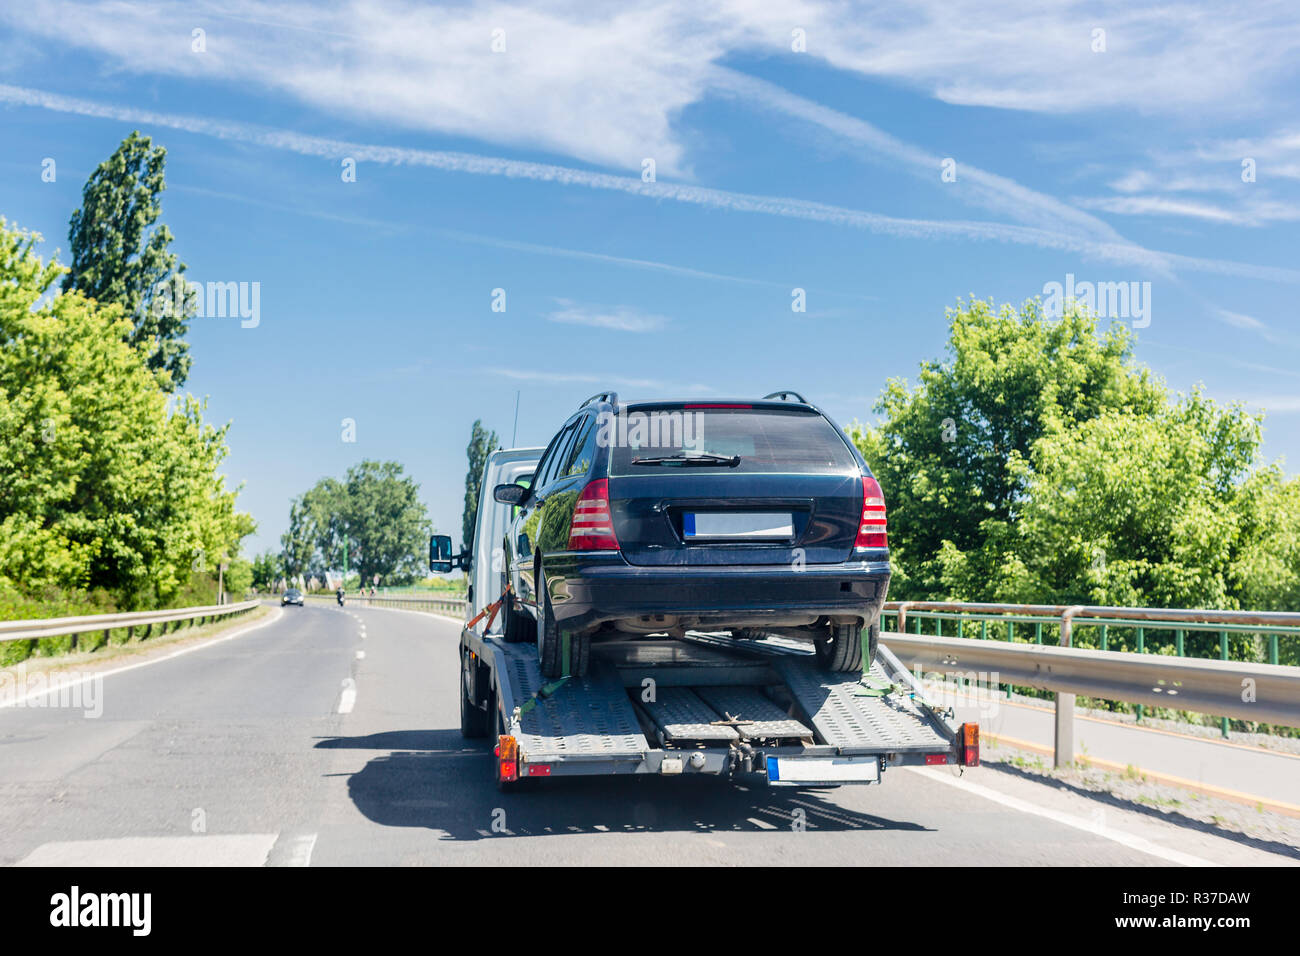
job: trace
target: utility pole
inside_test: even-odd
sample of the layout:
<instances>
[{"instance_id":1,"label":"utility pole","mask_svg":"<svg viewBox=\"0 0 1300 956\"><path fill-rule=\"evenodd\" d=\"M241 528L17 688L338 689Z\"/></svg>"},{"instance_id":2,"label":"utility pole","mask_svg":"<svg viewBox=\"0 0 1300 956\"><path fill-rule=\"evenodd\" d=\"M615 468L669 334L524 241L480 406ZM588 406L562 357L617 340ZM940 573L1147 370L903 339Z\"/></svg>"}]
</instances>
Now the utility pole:
<instances>
[{"instance_id":1,"label":"utility pole","mask_svg":"<svg viewBox=\"0 0 1300 956\"><path fill-rule=\"evenodd\" d=\"M343 579L340 584L341 587L345 585L346 579L348 572L348 555L349 547L347 534L345 532L343 538Z\"/></svg>"},{"instance_id":2,"label":"utility pole","mask_svg":"<svg viewBox=\"0 0 1300 956\"><path fill-rule=\"evenodd\" d=\"M516 447L517 425L519 405L520 395L520 390L517 390L516 405L514 420L514 426L512 430L512 439L510 447L512 448Z\"/></svg>"}]
</instances>

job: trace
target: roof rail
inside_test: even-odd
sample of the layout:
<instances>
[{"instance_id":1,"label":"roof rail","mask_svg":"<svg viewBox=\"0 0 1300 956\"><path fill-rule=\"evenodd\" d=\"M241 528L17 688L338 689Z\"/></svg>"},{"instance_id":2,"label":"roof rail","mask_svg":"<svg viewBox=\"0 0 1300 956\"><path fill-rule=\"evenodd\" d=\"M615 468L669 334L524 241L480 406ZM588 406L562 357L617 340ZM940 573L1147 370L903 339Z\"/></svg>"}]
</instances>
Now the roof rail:
<instances>
[{"instance_id":1,"label":"roof rail","mask_svg":"<svg viewBox=\"0 0 1300 956\"><path fill-rule=\"evenodd\" d=\"M771 393L763 397L763 400L769 400L774 399L782 401L789 401L791 396L795 400L803 404L809 404L805 398L799 393L792 390L783 390Z\"/></svg>"},{"instance_id":2,"label":"roof rail","mask_svg":"<svg viewBox=\"0 0 1300 956\"><path fill-rule=\"evenodd\" d=\"M613 391L608 391L595 394L584 401L580 404L579 409L583 408L595 402L607 402L613 405L618 405L618 394Z\"/></svg>"}]
</instances>

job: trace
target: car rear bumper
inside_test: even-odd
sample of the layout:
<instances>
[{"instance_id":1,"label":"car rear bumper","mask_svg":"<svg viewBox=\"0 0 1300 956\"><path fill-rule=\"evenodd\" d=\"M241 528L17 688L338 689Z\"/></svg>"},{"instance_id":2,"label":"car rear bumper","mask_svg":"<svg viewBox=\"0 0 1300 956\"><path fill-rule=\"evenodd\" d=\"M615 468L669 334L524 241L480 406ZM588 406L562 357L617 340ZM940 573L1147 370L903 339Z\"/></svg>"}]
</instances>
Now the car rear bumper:
<instances>
[{"instance_id":1,"label":"car rear bumper","mask_svg":"<svg viewBox=\"0 0 1300 956\"><path fill-rule=\"evenodd\" d=\"M546 575L555 616L562 627L583 630L609 621L629 620L648 615L670 615L701 620L701 626L761 626L762 622L800 616L860 617L868 625L876 620L886 597L890 575L889 561L857 561L831 565L812 565L797 569L787 565L735 566L651 567L630 565L617 553L565 553L547 560Z\"/></svg>"}]
</instances>

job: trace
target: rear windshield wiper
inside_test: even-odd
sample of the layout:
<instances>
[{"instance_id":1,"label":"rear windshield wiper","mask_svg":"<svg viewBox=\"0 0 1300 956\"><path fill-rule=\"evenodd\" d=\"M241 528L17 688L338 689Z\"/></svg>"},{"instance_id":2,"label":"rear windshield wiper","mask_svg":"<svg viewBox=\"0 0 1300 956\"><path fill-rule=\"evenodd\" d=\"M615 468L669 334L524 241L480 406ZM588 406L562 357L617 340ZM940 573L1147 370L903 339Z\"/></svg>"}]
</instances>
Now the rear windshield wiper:
<instances>
[{"instance_id":1,"label":"rear windshield wiper","mask_svg":"<svg viewBox=\"0 0 1300 956\"><path fill-rule=\"evenodd\" d=\"M690 454L680 453L675 455L660 457L644 457L632 459L631 464L636 465L671 465L694 466L719 466L736 467L741 461L740 456L727 456L711 454Z\"/></svg>"}]
</instances>

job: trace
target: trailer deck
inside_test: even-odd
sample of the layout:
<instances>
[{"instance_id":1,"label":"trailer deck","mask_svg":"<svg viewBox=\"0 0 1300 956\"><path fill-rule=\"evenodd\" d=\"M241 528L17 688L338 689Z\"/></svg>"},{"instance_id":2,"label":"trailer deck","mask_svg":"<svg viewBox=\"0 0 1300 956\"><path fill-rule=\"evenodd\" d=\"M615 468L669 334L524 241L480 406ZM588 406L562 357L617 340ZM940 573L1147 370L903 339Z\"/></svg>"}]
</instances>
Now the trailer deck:
<instances>
[{"instance_id":1,"label":"trailer deck","mask_svg":"<svg viewBox=\"0 0 1300 956\"><path fill-rule=\"evenodd\" d=\"M914 679L883 645L866 680L820 670L808 645L772 635L759 640L733 638L727 634L688 632L684 638L655 637L593 644L588 675L548 681L542 676L534 644L506 644L499 634L481 635L466 627L461 647L490 672L491 707L500 729L503 779L598 774L670 774L763 775L770 784L816 785L878 782L886 767L909 763L970 765L978 760L977 738L926 699Z\"/></svg>"}]
</instances>

